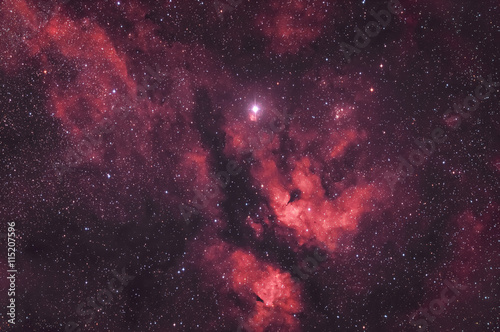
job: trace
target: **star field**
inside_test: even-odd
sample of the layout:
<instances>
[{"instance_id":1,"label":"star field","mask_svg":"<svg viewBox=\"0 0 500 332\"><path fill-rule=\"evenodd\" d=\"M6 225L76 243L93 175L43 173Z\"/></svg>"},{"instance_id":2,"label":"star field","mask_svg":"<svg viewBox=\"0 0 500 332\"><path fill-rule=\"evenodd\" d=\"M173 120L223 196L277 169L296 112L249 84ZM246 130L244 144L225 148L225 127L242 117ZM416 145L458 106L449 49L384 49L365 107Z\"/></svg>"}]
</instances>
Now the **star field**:
<instances>
[{"instance_id":1,"label":"star field","mask_svg":"<svg viewBox=\"0 0 500 332\"><path fill-rule=\"evenodd\" d=\"M433 0L412 1L202 0L5 0L0 2L0 162L2 245L0 283L1 331L248 331L261 332L284 331L499 331L500 229L500 6L497 1ZM15 296L8 294L11 283L7 249L15 222ZM15 322L7 315L10 298L15 298Z\"/></svg>"}]
</instances>

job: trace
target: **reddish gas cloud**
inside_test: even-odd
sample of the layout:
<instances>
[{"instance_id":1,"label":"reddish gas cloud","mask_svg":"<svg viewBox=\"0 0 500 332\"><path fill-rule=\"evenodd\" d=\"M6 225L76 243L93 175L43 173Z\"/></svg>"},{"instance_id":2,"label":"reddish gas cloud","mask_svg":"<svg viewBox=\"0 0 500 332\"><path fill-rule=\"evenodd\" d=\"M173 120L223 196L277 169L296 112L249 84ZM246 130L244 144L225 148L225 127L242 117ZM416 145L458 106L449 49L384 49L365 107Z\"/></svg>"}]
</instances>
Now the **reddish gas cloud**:
<instances>
[{"instance_id":1,"label":"reddish gas cloud","mask_svg":"<svg viewBox=\"0 0 500 332\"><path fill-rule=\"evenodd\" d=\"M259 182L263 184L263 191L268 198L277 218L283 225L292 229L297 237L299 245L314 243L326 247L333 252L336 248L337 241L342 232L350 232L355 231L362 215L371 210L370 200L373 199L376 191L373 185L361 182L355 186L348 188L334 201L328 199L322 186L320 177L311 171L311 160L307 157L296 160L291 173L291 181L285 181L284 176L280 174L275 162L271 160L261 161L261 167L255 170L254 175ZM290 193L295 190L300 190L300 198L292 202Z\"/></svg>"},{"instance_id":2,"label":"reddish gas cloud","mask_svg":"<svg viewBox=\"0 0 500 332\"><path fill-rule=\"evenodd\" d=\"M406 11L369 49L354 67L341 67L333 54L310 48L311 63L274 55L298 54L335 24L353 25L353 14L370 7L352 4L327 6L321 1L278 0L237 6L223 22L218 20L211 4L202 7L201 2L161 3L126 1L123 6L110 2L52 4L51 14L42 11L34 1L5 0L0 4L1 30L0 69L17 80L32 69L27 84L40 101L36 125L45 115L55 125L43 129L42 135L56 128L59 136L50 140L43 171L19 172L32 166L21 159L35 151L25 148L6 158L9 168L4 174L8 197L2 207L12 217L28 219L26 236L36 240L32 225L44 228L60 215L40 217L39 211L48 206L56 213L78 209L89 214L64 216L91 233L105 222L137 222L142 229L169 222L167 231L180 241L180 248L164 245L165 234L153 232L141 254L183 252L164 265L191 265L181 272L192 273L193 283L180 272L175 276L189 309L194 284L214 292L214 305L200 313L193 310L173 314L170 302L173 293L165 292L165 316L172 320L196 317L191 323L209 331L221 330L219 320L232 327L237 320L254 331L298 331L314 319L299 286L285 269L304 248L320 247L342 261L330 260L325 276L310 277L339 289L324 296L330 299L329 314L346 316L344 323L351 326L352 318L370 316L350 311L370 298L364 292L408 287L412 291L441 277L443 269L459 280L480 280L475 273L492 267L494 211L495 186L482 185L472 195L467 187L474 188L485 170L458 157L459 153L470 155L466 145L457 149L452 140L440 148L447 163L437 162L436 179L422 179L429 169L420 171L400 185L393 196L373 182L392 166L384 164L406 149L404 137L413 125L427 121L423 115L410 122L417 102L409 104L402 89L410 87L412 96L428 96L422 87L444 86L443 81L430 76L468 71L482 52L451 31L442 32L433 24L433 34L421 36L424 23L443 22L455 6L451 1L432 2L432 20L422 22L421 7ZM435 269L432 278L397 277L400 286L373 273L373 266L392 271L386 262L398 260L406 273L421 272L426 259L405 256L413 241L422 241L422 247L431 248L418 228L442 237L441 256L447 256L448 245L454 254L442 261L447 267ZM74 150L81 150L89 130L96 130L96 140L62 186L54 182L50 167ZM425 58L423 39L457 41L450 50L466 49L461 60ZM490 202L484 213L468 209L446 217L442 232L428 224L428 206L447 212L472 200ZM212 175L230 159L236 159L248 178L239 178L223 189ZM16 118L22 109L17 105L9 109L2 132L12 130L12 141L19 139ZM181 203L194 208L191 233L180 235L186 223L178 208ZM492 174L500 172L500 158L494 149L487 149L491 155L483 155ZM155 280L170 288L170 279L162 277L163 266L155 258ZM427 68L424 81L415 77L418 62L440 66ZM370 328L394 311L385 304L384 312L374 314ZM460 119L454 116L443 119L448 131L461 124ZM490 121L491 111L477 135L489 134L484 128L499 121ZM353 237L353 246L338 246L346 234ZM450 184L456 175L458 184L440 192L436 188ZM136 227L125 235L141 242ZM112 131L101 127L105 120L114 125ZM373 314L380 302L366 306ZM324 36L338 43L343 36ZM157 214L157 204L169 212ZM359 293L362 299L356 303L353 293ZM462 299L480 298L473 294ZM27 99L23 91L18 99ZM260 108L252 113L253 104ZM248 20L237 20L239 14Z\"/></svg>"},{"instance_id":3,"label":"reddish gas cloud","mask_svg":"<svg viewBox=\"0 0 500 332\"><path fill-rule=\"evenodd\" d=\"M298 326L298 322L292 315L301 311L301 303L299 297L293 290L296 286L293 283L289 274L266 264L259 263L254 256L240 250L233 253L231 257L234 271L232 276L233 286L235 290L241 293L249 291L249 290L259 297L263 302L257 301L254 310L247 319L247 324L256 331L264 331L266 327L278 323L288 327L288 330L295 330Z\"/></svg>"},{"instance_id":4,"label":"reddish gas cloud","mask_svg":"<svg viewBox=\"0 0 500 332\"><path fill-rule=\"evenodd\" d=\"M217 283L222 292L232 291L237 293L241 300L251 304L251 312L241 312L238 318L242 327L247 327L254 331L263 331L274 326L291 331L297 331L299 327L298 319L293 316L302 311L299 286L291 278L290 273L282 271L278 268L260 260L251 253L219 241L217 243L205 248L204 262L208 266L212 266L213 283Z\"/></svg>"},{"instance_id":5,"label":"reddish gas cloud","mask_svg":"<svg viewBox=\"0 0 500 332\"><path fill-rule=\"evenodd\" d=\"M210 159L208 151L201 145L199 133L191 127L194 117L195 93L196 89L207 89L211 96L214 91L227 90L232 81L224 70L220 70L215 57L202 45L175 43L168 45L156 42L154 34L156 26L150 22L140 20L126 40L120 38L112 40L107 30L90 18L75 19L57 6L48 16L27 1L6 1L1 4L1 14L12 13L7 18L13 29L0 37L6 41L19 43L18 47L7 47L1 54L6 71L18 67L32 58L40 59L39 74L42 78L47 97L47 111L59 121L68 143L69 148L60 152L62 162L74 167L91 166L101 170L109 181L100 185L98 191L88 179L76 179L77 185L85 193L81 201L103 218L127 220L132 188L147 185L145 173L154 167L162 168L163 183L155 186L163 200L167 187L180 187L175 193L182 192L183 202L196 205L207 216L213 217L218 215L217 203L221 200L219 187L209 171ZM143 18L147 10L131 1L125 8L125 15L132 20ZM162 148L161 142L183 141L183 151ZM155 61L157 66L143 65ZM121 170L126 170L127 176L121 176ZM17 34L30 36L19 39ZM84 156L75 159L75 153ZM135 51L126 52L127 47ZM139 57L136 50L141 50Z\"/></svg>"},{"instance_id":6,"label":"reddish gas cloud","mask_svg":"<svg viewBox=\"0 0 500 332\"><path fill-rule=\"evenodd\" d=\"M29 58L29 49L27 45L30 36L36 32L39 26L41 19L36 15L36 11L31 8L26 1L7 0L0 3L0 16L2 23L2 33L0 33L0 41L3 46L0 51L0 68L8 73L12 73L24 66Z\"/></svg>"},{"instance_id":7,"label":"reddish gas cloud","mask_svg":"<svg viewBox=\"0 0 500 332\"><path fill-rule=\"evenodd\" d=\"M274 152L280 148L283 132L268 130L266 118L257 123L248 122L230 117L226 128L227 138L226 152L230 155L234 154L239 158L248 150L258 162L251 166L251 172L255 181L255 185L269 202L270 208L277 220L278 232L286 238L291 230L297 238L299 247L303 245L325 247L332 251L336 249L338 238L345 232L355 233L361 217L372 210L374 200L382 200L380 189L354 172L348 172L346 180L325 184L322 178L337 170L324 167L329 162L335 160L342 161L348 151L367 139L367 132L357 130L350 123L356 115L352 108L346 104L346 114L335 116L341 112L337 107L330 110L329 121L335 129L325 134L313 127L307 130L307 119L296 113L297 119L292 120L287 132L297 151L289 151L286 170L281 170L279 165L282 161ZM312 153L307 142L319 141L320 153ZM258 237L262 230L251 220L247 220L247 224L253 228ZM337 193L337 197L333 200L331 193L327 195L325 185L329 191Z\"/></svg>"},{"instance_id":8,"label":"reddish gas cloud","mask_svg":"<svg viewBox=\"0 0 500 332\"><path fill-rule=\"evenodd\" d=\"M295 53L318 37L321 32L323 23L326 17L324 9L319 2L313 5L310 1L290 0L275 0L270 3L268 8L259 15L256 19L256 25L266 36L270 40L269 49L278 54L289 53Z\"/></svg>"}]
</instances>

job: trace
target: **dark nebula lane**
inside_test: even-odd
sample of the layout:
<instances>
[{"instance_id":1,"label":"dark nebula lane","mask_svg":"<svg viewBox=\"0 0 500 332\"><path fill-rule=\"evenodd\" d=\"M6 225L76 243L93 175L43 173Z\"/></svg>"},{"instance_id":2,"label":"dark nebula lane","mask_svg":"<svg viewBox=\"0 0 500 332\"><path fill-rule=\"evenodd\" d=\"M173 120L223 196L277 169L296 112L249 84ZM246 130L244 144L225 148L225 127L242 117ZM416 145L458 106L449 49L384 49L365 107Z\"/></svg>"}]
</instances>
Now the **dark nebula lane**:
<instances>
[{"instance_id":1,"label":"dark nebula lane","mask_svg":"<svg viewBox=\"0 0 500 332\"><path fill-rule=\"evenodd\" d=\"M500 6L498 1L435 0L327 1L305 0L0 0L0 181L1 185L0 331L134 331L273 332L344 331L457 331L478 332L499 331L500 159Z\"/></svg>"}]
</instances>

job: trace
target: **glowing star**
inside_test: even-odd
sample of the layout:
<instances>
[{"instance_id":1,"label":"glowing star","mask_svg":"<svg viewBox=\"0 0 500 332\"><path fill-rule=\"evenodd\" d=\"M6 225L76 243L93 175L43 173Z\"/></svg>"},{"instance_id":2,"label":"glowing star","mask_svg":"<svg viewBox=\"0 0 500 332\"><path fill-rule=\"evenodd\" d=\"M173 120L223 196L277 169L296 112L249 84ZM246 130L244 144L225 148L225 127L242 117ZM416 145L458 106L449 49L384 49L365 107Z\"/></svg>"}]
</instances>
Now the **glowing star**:
<instances>
[{"instance_id":1,"label":"glowing star","mask_svg":"<svg viewBox=\"0 0 500 332\"><path fill-rule=\"evenodd\" d=\"M260 107L256 104L254 104L251 108L250 110L252 111L250 115L250 120L253 121L257 121L259 110L260 112Z\"/></svg>"}]
</instances>

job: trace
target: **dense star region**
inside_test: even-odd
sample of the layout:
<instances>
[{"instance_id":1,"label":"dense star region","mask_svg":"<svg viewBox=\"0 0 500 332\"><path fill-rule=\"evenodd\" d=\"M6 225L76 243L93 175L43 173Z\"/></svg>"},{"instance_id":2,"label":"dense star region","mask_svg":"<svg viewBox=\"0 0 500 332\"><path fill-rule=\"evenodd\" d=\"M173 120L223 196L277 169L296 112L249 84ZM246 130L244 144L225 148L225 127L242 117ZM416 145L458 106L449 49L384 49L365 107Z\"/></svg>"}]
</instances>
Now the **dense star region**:
<instances>
[{"instance_id":1,"label":"dense star region","mask_svg":"<svg viewBox=\"0 0 500 332\"><path fill-rule=\"evenodd\" d=\"M286 331L499 331L500 229L500 5L498 1L436 0L325 1L315 0L0 0L0 180L1 184L0 331L144 331L263 332Z\"/></svg>"}]
</instances>

